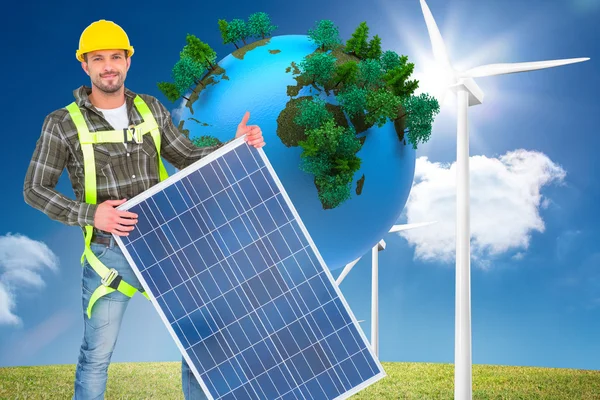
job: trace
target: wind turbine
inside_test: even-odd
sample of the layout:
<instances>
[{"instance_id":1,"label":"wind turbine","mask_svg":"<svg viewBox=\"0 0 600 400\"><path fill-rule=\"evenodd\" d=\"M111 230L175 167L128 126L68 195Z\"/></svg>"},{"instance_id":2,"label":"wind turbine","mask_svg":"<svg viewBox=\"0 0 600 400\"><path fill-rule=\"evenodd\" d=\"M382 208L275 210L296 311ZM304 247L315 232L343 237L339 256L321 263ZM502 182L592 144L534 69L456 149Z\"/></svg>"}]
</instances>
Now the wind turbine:
<instances>
[{"instance_id":1,"label":"wind turbine","mask_svg":"<svg viewBox=\"0 0 600 400\"><path fill-rule=\"evenodd\" d=\"M372 288L371 293L372 297L371 302L371 346L376 356L379 357L379 329L378 296L378 252L385 249L386 245L385 241L382 238L372 249ZM430 222L409 224L393 225L389 232L395 232L412 229L432 224L438 221L434 221ZM362 257L362 256L347 264L336 280L336 284L339 286L343 280L354 266Z\"/></svg>"},{"instance_id":2,"label":"wind turbine","mask_svg":"<svg viewBox=\"0 0 600 400\"><path fill-rule=\"evenodd\" d=\"M472 78L529 71L565 65L589 60L589 58L578 58L535 62L492 64L476 67L463 72L457 71L451 66L441 34L425 0L420 0L436 63L450 75L451 83L440 96L442 102L448 89L456 93L458 106L457 121L457 165L456 244L456 286L455 315L455 400L472 399L471 318L470 289L470 243L469 154L468 107L483 103L483 92Z\"/></svg>"}]
</instances>

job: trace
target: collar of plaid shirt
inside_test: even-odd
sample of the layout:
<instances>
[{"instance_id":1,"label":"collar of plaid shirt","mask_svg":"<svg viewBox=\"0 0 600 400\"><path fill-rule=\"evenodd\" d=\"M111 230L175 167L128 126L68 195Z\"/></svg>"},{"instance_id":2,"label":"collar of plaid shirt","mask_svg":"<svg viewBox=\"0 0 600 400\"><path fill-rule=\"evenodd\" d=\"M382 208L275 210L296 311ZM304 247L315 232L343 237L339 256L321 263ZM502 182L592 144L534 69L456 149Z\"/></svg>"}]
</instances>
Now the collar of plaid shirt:
<instances>
[{"instance_id":1,"label":"collar of plaid shirt","mask_svg":"<svg viewBox=\"0 0 600 400\"><path fill-rule=\"evenodd\" d=\"M83 85L73 91L73 95L76 103L80 109L84 108L95 113L100 117L103 118L103 114L95 108L95 106L90 102L89 96L91 93L91 88L87 86ZM133 105L133 101L137 94L133 92L128 88L124 88L125 99L127 104L128 116L130 120L136 116L131 113ZM138 120L142 121L141 119L138 115ZM131 122L135 124L139 122Z\"/></svg>"}]
</instances>

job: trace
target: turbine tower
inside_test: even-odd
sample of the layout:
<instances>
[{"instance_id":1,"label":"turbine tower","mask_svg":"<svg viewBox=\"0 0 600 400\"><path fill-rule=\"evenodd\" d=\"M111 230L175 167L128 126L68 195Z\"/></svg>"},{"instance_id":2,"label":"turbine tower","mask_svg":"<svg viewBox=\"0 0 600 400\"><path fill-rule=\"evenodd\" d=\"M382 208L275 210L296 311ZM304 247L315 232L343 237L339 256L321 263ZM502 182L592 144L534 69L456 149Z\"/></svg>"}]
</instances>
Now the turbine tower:
<instances>
[{"instance_id":1,"label":"turbine tower","mask_svg":"<svg viewBox=\"0 0 600 400\"><path fill-rule=\"evenodd\" d=\"M385 249L386 245L385 241L382 238L372 249L372 269L371 312L371 346L376 356L379 357L379 338L378 287L378 252ZM438 221L433 221L431 222L397 225L393 225L389 231L390 233L395 232L412 229L432 224ZM336 280L336 284L339 286L343 280L354 266L362 257L362 256L347 264Z\"/></svg>"},{"instance_id":2,"label":"turbine tower","mask_svg":"<svg viewBox=\"0 0 600 400\"><path fill-rule=\"evenodd\" d=\"M547 61L499 64L492 64L476 67L463 72L457 71L451 66L441 34L425 0L420 0L436 63L452 76L452 82L441 95L440 99L444 98L448 88L457 94L458 105L457 114L457 173L456 238L455 341L455 400L470 400L472 395L471 320L470 285L470 233L469 146L468 123L468 107L483 103L483 92L472 78L529 71L565 65L589 60L589 58L578 58Z\"/></svg>"}]
</instances>

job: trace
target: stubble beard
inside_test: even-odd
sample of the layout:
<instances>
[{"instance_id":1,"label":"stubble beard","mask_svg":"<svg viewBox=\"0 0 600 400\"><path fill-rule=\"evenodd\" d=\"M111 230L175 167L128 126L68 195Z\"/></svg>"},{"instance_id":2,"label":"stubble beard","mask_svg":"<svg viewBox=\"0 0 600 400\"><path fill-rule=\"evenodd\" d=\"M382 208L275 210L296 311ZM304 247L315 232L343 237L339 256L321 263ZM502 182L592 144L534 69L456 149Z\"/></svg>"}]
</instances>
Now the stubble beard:
<instances>
[{"instance_id":1,"label":"stubble beard","mask_svg":"<svg viewBox=\"0 0 600 400\"><path fill-rule=\"evenodd\" d=\"M117 72L117 76L112 80L116 83L110 84L104 83L104 78L100 75L92 82L98 89L107 94L112 94L118 92L123 86L124 80L121 73Z\"/></svg>"}]
</instances>

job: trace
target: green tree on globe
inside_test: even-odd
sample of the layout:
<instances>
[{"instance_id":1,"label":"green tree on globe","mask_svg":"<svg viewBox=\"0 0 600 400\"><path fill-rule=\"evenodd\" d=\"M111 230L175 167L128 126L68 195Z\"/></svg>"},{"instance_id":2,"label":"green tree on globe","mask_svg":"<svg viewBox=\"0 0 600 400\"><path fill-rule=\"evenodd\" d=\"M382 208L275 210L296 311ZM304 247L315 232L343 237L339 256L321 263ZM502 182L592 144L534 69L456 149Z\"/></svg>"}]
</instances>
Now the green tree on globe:
<instances>
[{"instance_id":1,"label":"green tree on globe","mask_svg":"<svg viewBox=\"0 0 600 400\"><path fill-rule=\"evenodd\" d=\"M248 27L250 35L256 38L260 37L265 40L265 36L270 36L273 31L277 29L277 26L272 24L270 18L268 14L264 12L258 12L250 15L248 19Z\"/></svg>"},{"instance_id":2,"label":"green tree on globe","mask_svg":"<svg viewBox=\"0 0 600 400\"><path fill-rule=\"evenodd\" d=\"M187 34L186 39L187 44L184 47L180 53L180 57L188 57L201 64L207 69L214 70L216 66L215 61L217 56L215 51L207 44L203 42L193 34Z\"/></svg>"},{"instance_id":3,"label":"green tree on globe","mask_svg":"<svg viewBox=\"0 0 600 400\"><path fill-rule=\"evenodd\" d=\"M337 45L341 44L341 40L339 35L339 31L337 27L331 20L321 20L317 22L316 26L308 31L308 36L315 44L319 46L322 51L328 50L332 48Z\"/></svg>"}]
</instances>

